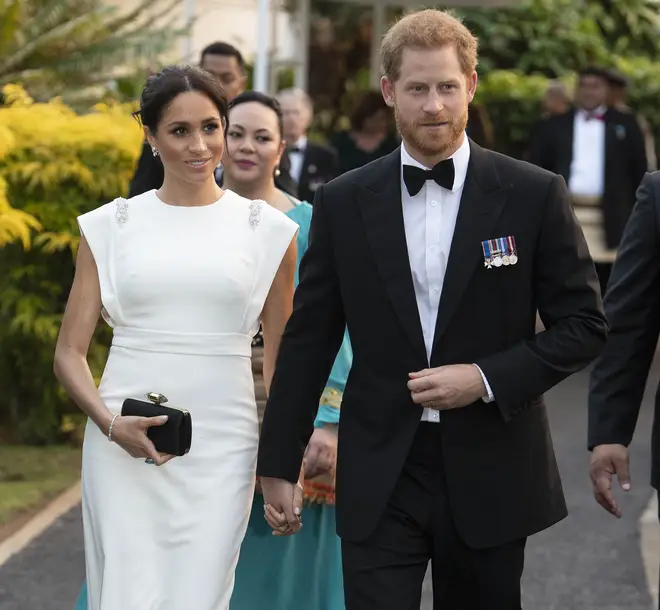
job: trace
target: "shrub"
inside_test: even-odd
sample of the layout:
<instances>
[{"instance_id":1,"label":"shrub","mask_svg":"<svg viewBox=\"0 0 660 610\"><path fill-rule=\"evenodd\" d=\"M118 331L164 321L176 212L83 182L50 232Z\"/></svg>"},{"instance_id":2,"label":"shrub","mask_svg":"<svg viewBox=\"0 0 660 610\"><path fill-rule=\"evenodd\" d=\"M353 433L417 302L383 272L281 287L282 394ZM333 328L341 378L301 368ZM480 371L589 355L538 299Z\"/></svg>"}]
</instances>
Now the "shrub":
<instances>
[{"instance_id":1,"label":"shrub","mask_svg":"<svg viewBox=\"0 0 660 610\"><path fill-rule=\"evenodd\" d=\"M5 183L6 197L18 215L39 231L30 250L11 242L0 249L0 420L11 432L12 440L37 444L61 441L73 427L72 423L80 414L63 393L52 374L52 358L62 315L73 277L73 260L79 241L76 217L126 192L142 143L141 130L131 116L129 106L97 106L89 114L79 115L56 99L48 103L34 103L19 87L11 86L3 89L7 106L0 109L0 179ZM98 378L107 352L110 331L101 325L88 355L93 374Z\"/></svg>"}]
</instances>

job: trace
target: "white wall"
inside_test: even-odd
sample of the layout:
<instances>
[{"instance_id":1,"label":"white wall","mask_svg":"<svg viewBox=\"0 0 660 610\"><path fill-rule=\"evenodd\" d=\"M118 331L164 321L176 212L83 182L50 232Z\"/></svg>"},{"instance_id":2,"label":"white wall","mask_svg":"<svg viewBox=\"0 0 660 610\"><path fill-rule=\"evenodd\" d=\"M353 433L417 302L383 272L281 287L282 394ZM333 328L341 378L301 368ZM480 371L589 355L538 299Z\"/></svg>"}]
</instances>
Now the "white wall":
<instances>
[{"instance_id":1,"label":"white wall","mask_svg":"<svg viewBox=\"0 0 660 610\"><path fill-rule=\"evenodd\" d=\"M185 24L187 10L193 10L196 17L190 41L191 57L183 57L188 46L184 40L174 50L172 60L190 63L197 63L201 50L208 44L218 41L228 42L236 46L248 61L252 61L257 49L257 0L181 0L179 12L180 23ZM271 43L274 47L273 59L287 61L293 59L295 51L293 31L291 27L289 13L279 8L273 11L275 31L271 36ZM118 6L123 9L130 9L136 5L137 0L107 0L109 4ZM279 0L271 0L272 7L279 7Z\"/></svg>"}]
</instances>

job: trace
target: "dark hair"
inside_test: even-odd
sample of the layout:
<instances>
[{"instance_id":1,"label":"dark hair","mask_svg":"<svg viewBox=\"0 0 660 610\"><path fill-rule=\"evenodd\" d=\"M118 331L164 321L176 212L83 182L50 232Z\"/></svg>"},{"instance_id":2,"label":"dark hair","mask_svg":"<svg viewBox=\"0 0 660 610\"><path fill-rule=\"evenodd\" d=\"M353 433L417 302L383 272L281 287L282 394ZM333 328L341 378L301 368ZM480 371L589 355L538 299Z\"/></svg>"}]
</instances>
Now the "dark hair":
<instances>
[{"instance_id":1,"label":"dark hair","mask_svg":"<svg viewBox=\"0 0 660 610\"><path fill-rule=\"evenodd\" d=\"M249 90L240 94L231 100L228 105L228 110L230 111L237 106L245 103L254 102L258 103L271 110L277 115L278 125L281 139L283 136L283 115L280 104L275 98L254 90Z\"/></svg>"},{"instance_id":2,"label":"dark hair","mask_svg":"<svg viewBox=\"0 0 660 610\"><path fill-rule=\"evenodd\" d=\"M198 92L207 96L214 104L218 110L224 128L226 127L228 114L227 101L221 85L213 75L197 67L191 66L168 66L160 72L149 78L141 96L139 109L134 114L144 126L148 127L154 135L163 114L170 103L179 95L186 92Z\"/></svg>"},{"instance_id":3,"label":"dark hair","mask_svg":"<svg viewBox=\"0 0 660 610\"><path fill-rule=\"evenodd\" d=\"M606 77L610 85L615 87L622 88L627 88L630 83L628 77L617 71L613 69L606 70Z\"/></svg>"},{"instance_id":4,"label":"dark hair","mask_svg":"<svg viewBox=\"0 0 660 610\"><path fill-rule=\"evenodd\" d=\"M609 80L608 75L608 71L604 68L597 66L589 66L579 70L578 77L593 76L599 77L605 80Z\"/></svg>"},{"instance_id":5,"label":"dark hair","mask_svg":"<svg viewBox=\"0 0 660 610\"><path fill-rule=\"evenodd\" d=\"M231 44L224 42L214 42L203 49L200 58L200 64L202 63L206 55L216 55L236 58L237 63L241 71L244 72L245 64L242 54Z\"/></svg>"},{"instance_id":6,"label":"dark hair","mask_svg":"<svg viewBox=\"0 0 660 610\"><path fill-rule=\"evenodd\" d=\"M360 100L350 116L350 122L352 130L356 131L360 131L363 127L366 120L380 111L384 110L389 112L389 108L385 102L381 93L377 91L367 91Z\"/></svg>"}]
</instances>

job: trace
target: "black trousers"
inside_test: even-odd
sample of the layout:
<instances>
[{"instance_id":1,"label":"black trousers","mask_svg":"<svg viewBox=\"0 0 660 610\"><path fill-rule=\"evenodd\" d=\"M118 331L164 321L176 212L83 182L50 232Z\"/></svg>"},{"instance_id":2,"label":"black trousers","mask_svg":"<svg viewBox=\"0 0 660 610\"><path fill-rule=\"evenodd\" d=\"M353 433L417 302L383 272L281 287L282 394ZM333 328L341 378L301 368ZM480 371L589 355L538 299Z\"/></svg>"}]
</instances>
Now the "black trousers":
<instances>
[{"instance_id":1,"label":"black trousers","mask_svg":"<svg viewBox=\"0 0 660 610\"><path fill-rule=\"evenodd\" d=\"M365 540L358 543L342 541L342 549L346 610L420 610L422 586L428 564L432 562L434 610L521 610L520 580L523 572L525 539L514 541L503 546L484 550L470 549L458 536L454 526L445 481L442 457L441 424L421 423L405 466L383 515L373 533Z\"/></svg>"}]
</instances>

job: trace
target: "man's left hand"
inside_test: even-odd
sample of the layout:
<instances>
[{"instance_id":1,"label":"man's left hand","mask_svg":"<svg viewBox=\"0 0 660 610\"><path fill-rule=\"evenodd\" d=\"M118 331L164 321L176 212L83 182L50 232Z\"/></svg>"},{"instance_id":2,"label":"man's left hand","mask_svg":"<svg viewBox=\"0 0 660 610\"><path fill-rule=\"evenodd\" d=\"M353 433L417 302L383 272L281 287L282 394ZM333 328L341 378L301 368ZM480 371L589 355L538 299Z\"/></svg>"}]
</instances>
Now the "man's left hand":
<instances>
[{"instance_id":1,"label":"man's left hand","mask_svg":"<svg viewBox=\"0 0 660 610\"><path fill-rule=\"evenodd\" d=\"M414 403L430 408L440 410L445 410L464 407L488 395L480 370L475 365L469 364L459 364L427 369L409 374L410 378L408 385Z\"/></svg>"}]
</instances>

